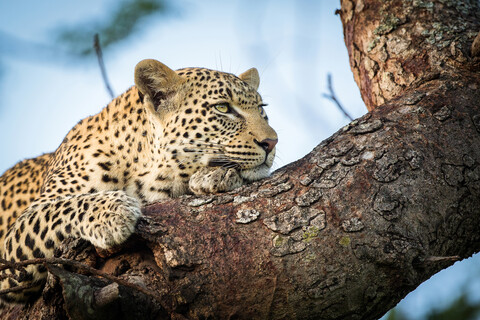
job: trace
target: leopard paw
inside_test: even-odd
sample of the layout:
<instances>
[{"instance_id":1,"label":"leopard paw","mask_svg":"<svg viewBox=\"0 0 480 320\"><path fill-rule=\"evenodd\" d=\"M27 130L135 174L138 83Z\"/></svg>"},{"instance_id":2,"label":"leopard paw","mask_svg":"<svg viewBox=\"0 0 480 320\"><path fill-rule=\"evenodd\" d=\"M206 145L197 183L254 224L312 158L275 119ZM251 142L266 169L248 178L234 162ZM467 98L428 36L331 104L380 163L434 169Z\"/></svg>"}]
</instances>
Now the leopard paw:
<instances>
[{"instance_id":1,"label":"leopard paw","mask_svg":"<svg viewBox=\"0 0 480 320\"><path fill-rule=\"evenodd\" d=\"M87 224L83 224L83 232L82 237L89 241L94 245L103 249L107 249L113 247L122 243L128 239L130 235L134 232L137 221L141 214L140 204L137 199L127 196L124 192L118 191L108 192L108 197L103 205L96 205L97 209L94 211L98 212L95 216L95 223L90 222Z\"/></svg>"},{"instance_id":2,"label":"leopard paw","mask_svg":"<svg viewBox=\"0 0 480 320\"><path fill-rule=\"evenodd\" d=\"M239 187L244 184L244 181L235 169L229 168L217 167L213 168L209 167L203 167L192 175L189 181L189 188L193 193L198 195L205 194L209 194L229 191Z\"/></svg>"}]
</instances>

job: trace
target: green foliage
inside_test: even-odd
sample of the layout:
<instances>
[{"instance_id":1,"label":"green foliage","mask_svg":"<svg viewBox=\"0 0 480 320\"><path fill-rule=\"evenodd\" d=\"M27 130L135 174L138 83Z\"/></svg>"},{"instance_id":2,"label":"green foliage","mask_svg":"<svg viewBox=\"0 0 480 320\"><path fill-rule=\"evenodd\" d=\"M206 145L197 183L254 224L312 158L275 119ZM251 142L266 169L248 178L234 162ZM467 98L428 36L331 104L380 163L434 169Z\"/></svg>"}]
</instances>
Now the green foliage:
<instances>
[{"instance_id":1,"label":"green foliage","mask_svg":"<svg viewBox=\"0 0 480 320\"><path fill-rule=\"evenodd\" d=\"M465 294L463 294L450 305L446 308L442 310L434 310L427 316L427 320L449 320L453 319L472 320L477 320L480 316L480 302L473 303L468 300Z\"/></svg>"},{"instance_id":2,"label":"green foliage","mask_svg":"<svg viewBox=\"0 0 480 320\"><path fill-rule=\"evenodd\" d=\"M395 308L390 311L389 312L387 318L384 320L409 320L397 309L399 308Z\"/></svg>"},{"instance_id":3,"label":"green foliage","mask_svg":"<svg viewBox=\"0 0 480 320\"><path fill-rule=\"evenodd\" d=\"M425 316L424 320L476 320L480 318L480 302L472 302L467 298L467 294L463 292L463 294L443 309L437 310L433 310ZM385 319L386 320L409 320L409 318L399 310L396 308L390 311Z\"/></svg>"},{"instance_id":4,"label":"green foliage","mask_svg":"<svg viewBox=\"0 0 480 320\"><path fill-rule=\"evenodd\" d=\"M117 6L111 10L109 16L101 21L92 21L76 26L68 28L63 28L58 35L58 41L66 46L70 52L76 55L85 57L94 54L93 41L93 37L97 32L100 36L101 45L103 49L109 48L110 46L127 38L137 31L140 24L147 18L159 13L167 14L168 10L165 0L124 0L119 2Z\"/></svg>"}]
</instances>

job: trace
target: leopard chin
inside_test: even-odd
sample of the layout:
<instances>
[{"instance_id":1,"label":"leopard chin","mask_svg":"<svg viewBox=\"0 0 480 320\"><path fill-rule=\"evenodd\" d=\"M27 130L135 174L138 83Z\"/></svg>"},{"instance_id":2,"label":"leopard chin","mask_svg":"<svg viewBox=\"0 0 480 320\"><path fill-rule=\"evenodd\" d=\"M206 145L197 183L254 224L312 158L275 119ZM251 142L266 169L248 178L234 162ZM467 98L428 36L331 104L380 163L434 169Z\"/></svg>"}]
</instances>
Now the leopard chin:
<instances>
[{"instance_id":1,"label":"leopard chin","mask_svg":"<svg viewBox=\"0 0 480 320\"><path fill-rule=\"evenodd\" d=\"M241 170L239 172L240 175L244 180L252 182L255 181L268 177L270 174L270 166L265 163L261 164L261 165L251 169Z\"/></svg>"}]
</instances>

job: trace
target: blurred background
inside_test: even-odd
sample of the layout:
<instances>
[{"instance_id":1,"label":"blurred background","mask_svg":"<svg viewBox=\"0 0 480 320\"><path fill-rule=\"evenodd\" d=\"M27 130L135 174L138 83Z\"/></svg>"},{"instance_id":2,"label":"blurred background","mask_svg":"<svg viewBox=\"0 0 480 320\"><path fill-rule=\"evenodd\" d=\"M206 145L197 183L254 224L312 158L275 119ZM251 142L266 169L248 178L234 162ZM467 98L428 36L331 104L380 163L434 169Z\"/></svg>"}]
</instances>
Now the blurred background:
<instances>
[{"instance_id":1,"label":"blurred background","mask_svg":"<svg viewBox=\"0 0 480 320\"><path fill-rule=\"evenodd\" d=\"M94 0L72 1L48 0L0 1L0 172L3 172L20 160L55 150L71 127L84 117L97 113L111 100L100 71L93 43L94 35L98 33L110 86L115 96L133 85L133 70L136 63L145 58L154 58L174 69L185 67L205 67L238 74L254 66L258 69L261 77L260 93L268 105L266 109L272 124L279 136L275 169L303 157L318 144L350 121L331 99L327 78L331 73L331 84L337 98L351 117L356 118L367 113L350 70L339 16L334 11L340 7L339 1L323 0L272 1L246 0L227 1L120 0ZM480 319L480 256L476 255L437 274L406 297L385 319Z\"/></svg>"}]
</instances>

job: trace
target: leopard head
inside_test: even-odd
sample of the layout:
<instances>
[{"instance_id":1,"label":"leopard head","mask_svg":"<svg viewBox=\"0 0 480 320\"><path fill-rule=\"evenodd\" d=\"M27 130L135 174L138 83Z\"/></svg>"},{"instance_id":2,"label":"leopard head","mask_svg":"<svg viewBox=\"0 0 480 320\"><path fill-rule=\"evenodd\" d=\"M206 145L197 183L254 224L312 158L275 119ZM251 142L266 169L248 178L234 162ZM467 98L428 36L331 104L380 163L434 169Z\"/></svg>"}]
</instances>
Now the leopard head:
<instances>
[{"instance_id":1,"label":"leopard head","mask_svg":"<svg viewBox=\"0 0 480 320\"><path fill-rule=\"evenodd\" d=\"M250 69L238 76L228 73L202 68L187 68L174 71L156 60L143 60L137 64L135 71L135 82L143 102L157 124L160 148L166 152L167 161L171 162L183 172L183 176L187 178L197 170L204 166L235 168L245 180L252 181L267 177L273 162L278 139L276 133L269 124L262 99L257 91L260 82L258 72L255 68Z\"/></svg>"}]
</instances>

